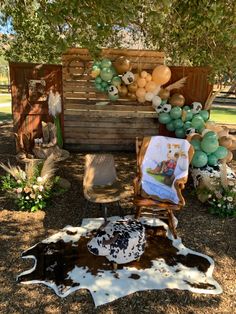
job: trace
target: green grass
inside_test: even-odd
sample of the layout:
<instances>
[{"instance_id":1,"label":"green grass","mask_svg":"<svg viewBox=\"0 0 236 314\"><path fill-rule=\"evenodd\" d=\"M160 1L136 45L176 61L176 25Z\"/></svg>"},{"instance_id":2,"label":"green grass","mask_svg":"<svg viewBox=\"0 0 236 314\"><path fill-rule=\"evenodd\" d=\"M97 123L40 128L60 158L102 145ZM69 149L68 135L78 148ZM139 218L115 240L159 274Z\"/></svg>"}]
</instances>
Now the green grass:
<instances>
[{"instance_id":1,"label":"green grass","mask_svg":"<svg viewBox=\"0 0 236 314\"><path fill-rule=\"evenodd\" d=\"M211 120L217 122L219 122L229 124L236 124L236 107L235 109L223 108L219 108L215 109L215 108L211 110L210 119Z\"/></svg>"},{"instance_id":2,"label":"green grass","mask_svg":"<svg viewBox=\"0 0 236 314\"><path fill-rule=\"evenodd\" d=\"M8 102L11 102L11 94L3 94L5 95L0 95L0 104Z\"/></svg>"}]
</instances>

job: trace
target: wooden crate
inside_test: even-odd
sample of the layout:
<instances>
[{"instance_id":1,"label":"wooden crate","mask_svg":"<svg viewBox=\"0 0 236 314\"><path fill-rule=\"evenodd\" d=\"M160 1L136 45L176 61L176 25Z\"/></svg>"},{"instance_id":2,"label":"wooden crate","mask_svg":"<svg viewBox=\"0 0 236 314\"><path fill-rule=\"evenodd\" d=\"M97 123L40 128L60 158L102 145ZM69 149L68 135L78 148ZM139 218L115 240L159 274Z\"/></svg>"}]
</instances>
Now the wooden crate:
<instances>
[{"instance_id":1,"label":"wooden crate","mask_svg":"<svg viewBox=\"0 0 236 314\"><path fill-rule=\"evenodd\" d=\"M93 61L89 54L87 49L83 49L71 48L62 56L63 72L64 117L64 131L65 147L70 150L80 151L89 150L128 150L126 151L134 150L136 136L142 137L146 135L154 135L158 134L158 126L156 114L150 104L141 104L127 98L122 98L115 102L111 102L107 105L99 105L99 103L109 101L108 96L104 93L98 92L95 88L88 73ZM104 49L102 52L102 57L106 57L113 61L120 56L125 56L130 60L134 73L139 69L150 71L157 65L164 63L164 53L153 51L127 50L111 49Z\"/></svg>"}]
</instances>

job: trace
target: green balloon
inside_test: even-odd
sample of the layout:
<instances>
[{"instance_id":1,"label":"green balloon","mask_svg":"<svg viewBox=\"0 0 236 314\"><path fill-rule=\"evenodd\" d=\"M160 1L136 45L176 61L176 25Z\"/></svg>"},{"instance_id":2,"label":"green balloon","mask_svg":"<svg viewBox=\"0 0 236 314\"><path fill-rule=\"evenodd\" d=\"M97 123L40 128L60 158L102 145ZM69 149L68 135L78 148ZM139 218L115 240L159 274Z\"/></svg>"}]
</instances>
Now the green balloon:
<instances>
[{"instance_id":1,"label":"green balloon","mask_svg":"<svg viewBox=\"0 0 236 314\"><path fill-rule=\"evenodd\" d=\"M170 112L170 117L173 119L177 119L181 117L182 115L182 109L179 107L173 107Z\"/></svg>"},{"instance_id":2,"label":"green balloon","mask_svg":"<svg viewBox=\"0 0 236 314\"><path fill-rule=\"evenodd\" d=\"M210 138L214 140L217 140L218 138L218 137L217 133L213 131L210 131L206 133L203 138Z\"/></svg>"},{"instance_id":3,"label":"green balloon","mask_svg":"<svg viewBox=\"0 0 236 314\"><path fill-rule=\"evenodd\" d=\"M183 109L185 111L191 110L192 109L188 106L184 106Z\"/></svg>"},{"instance_id":4,"label":"green balloon","mask_svg":"<svg viewBox=\"0 0 236 314\"><path fill-rule=\"evenodd\" d=\"M216 158L215 154L210 154L208 157L208 165L211 166L216 166L218 161L217 156Z\"/></svg>"},{"instance_id":5,"label":"green balloon","mask_svg":"<svg viewBox=\"0 0 236 314\"><path fill-rule=\"evenodd\" d=\"M193 114L191 110L187 110L186 114L185 121L191 121L193 117Z\"/></svg>"},{"instance_id":6,"label":"green balloon","mask_svg":"<svg viewBox=\"0 0 236 314\"><path fill-rule=\"evenodd\" d=\"M196 151L195 152L193 158L191 162L192 166L198 168L203 167L207 164L208 160L208 158L205 152L203 152L199 150L198 150Z\"/></svg>"},{"instance_id":7,"label":"green balloon","mask_svg":"<svg viewBox=\"0 0 236 314\"><path fill-rule=\"evenodd\" d=\"M111 82L112 84L113 85L117 87L121 85L121 78L118 76L114 76L116 77L113 77Z\"/></svg>"},{"instance_id":8,"label":"green balloon","mask_svg":"<svg viewBox=\"0 0 236 314\"><path fill-rule=\"evenodd\" d=\"M201 149L206 153L212 153L216 151L219 145L218 140L210 138L203 138L203 140L201 142Z\"/></svg>"},{"instance_id":9,"label":"green balloon","mask_svg":"<svg viewBox=\"0 0 236 314\"><path fill-rule=\"evenodd\" d=\"M160 123L165 124L169 123L171 120L171 118L169 114L167 113L160 113L159 117L158 119Z\"/></svg>"},{"instance_id":10,"label":"green balloon","mask_svg":"<svg viewBox=\"0 0 236 314\"><path fill-rule=\"evenodd\" d=\"M97 83L95 83L95 86L98 91L102 91L102 87L101 84Z\"/></svg>"},{"instance_id":11,"label":"green balloon","mask_svg":"<svg viewBox=\"0 0 236 314\"><path fill-rule=\"evenodd\" d=\"M194 116L192 120L192 126L197 129L203 126L204 126L204 121L202 117L201 118L200 114L198 114Z\"/></svg>"},{"instance_id":12,"label":"green balloon","mask_svg":"<svg viewBox=\"0 0 236 314\"><path fill-rule=\"evenodd\" d=\"M184 125L183 121L180 119L175 119L177 120L173 120L173 124L175 128L175 129L180 128L182 128Z\"/></svg>"},{"instance_id":13,"label":"green balloon","mask_svg":"<svg viewBox=\"0 0 236 314\"><path fill-rule=\"evenodd\" d=\"M205 125L202 126L196 129L197 134L198 133L203 133L201 132L205 129Z\"/></svg>"},{"instance_id":14,"label":"green balloon","mask_svg":"<svg viewBox=\"0 0 236 314\"><path fill-rule=\"evenodd\" d=\"M206 110L201 110L199 113L201 117L202 117L204 121L207 121L209 118L209 112Z\"/></svg>"},{"instance_id":15,"label":"green balloon","mask_svg":"<svg viewBox=\"0 0 236 314\"><path fill-rule=\"evenodd\" d=\"M161 105L165 105L167 102L167 100L162 100L161 103Z\"/></svg>"},{"instance_id":16,"label":"green balloon","mask_svg":"<svg viewBox=\"0 0 236 314\"><path fill-rule=\"evenodd\" d=\"M200 140L196 139L192 139L190 143L191 143L191 144L194 148L196 150L201 150L201 144Z\"/></svg>"},{"instance_id":17,"label":"green balloon","mask_svg":"<svg viewBox=\"0 0 236 314\"><path fill-rule=\"evenodd\" d=\"M227 148L226 148L223 146L219 146L215 152L214 151L214 156L215 154L216 158L221 159L225 158L227 156L228 152Z\"/></svg>"},{"instance_id":18,"label":"green balloon","mask_svg":"<svg viewBox=\"0 0 236 314\"><path fill-rule=\"evenodd\" d=\"M96 65L93 65L92 68L93 71L100 70L100 67Z\"/></svg>"},{"instance_id":19,"label":"green balloon","mask_svg":"<svg viewBox=\"0 0 236 314\"><path fill-rule=\"evenodd\" d=\"M175 129L173 122L174 121L170 121L170 122L166 124L166 129L169 131L174 131Z\"/></svg>"},{"instance_id":20,"label":"green balloon","mask_svg":"<svg viewBox=\"0 0 236 314\"><path fill-rule=\"evenodd\" d=\"M100 68L101 65L101 61L95 61L93 64L93 66L95 66L99 68Z\"/></svg>"},{"instance_id":21,"label":"green balloon","mask_svg":"<svg viewBox=\"0 0 236 314\"><path fill-rule=\"evenodd\" d=\"M102 81L102 80L100 76L99 76L95 78L95 82L96 84L100 84Z\"/></svg>"},{"instance_id":22,"label":"green balloon","mask_svg":"<svg viewBox=\"0 0 236 314\"><path fill-rule=\"evenodd\" d=\"M110 68L112 64L110 60L108 59L103 59L101 62L101 68Z\"/></svg>"},{"instance_id":23,"label":"green balloon","mask_svg":"<svg viewBox=\"0 0 236 314\"><path fill-rule=\"evenodd\" d=\"M186 130L192 127L192 123L190 121L186 121L184 124L184 129Z\"/></svg>"},{"instance_id":24,"label":"green balloon","mask_svg":"<svg viewBox=\"0 0 236 314\"><path fill-rule=\"evenodd\" d=\"M113 75L112 71L110 70L112 69L106 68L102 68L101 73L100 71L100 76L102 79L102 80L106 81L110 81L112 79Z\"/></svg>"},{"instance_id":25,"label":"green balloon","mask_svg":"<svg viewBox=\"0 0 236 314\"><path fill-rule=\"evenodd\" d=\"M112 101L116 101L119 97L118 95L109 95L109 99Z\"/></svg>"},{"instance_id":26,"label":"green balloon","mask_svg":"<svg viewBox=\"0 0 236 314\"><path fill-rule=\"evenodd\" d=\"M101 86L105 88L109 85L108 84L106 81L102 81Z\"/></svg>"},{"instance_id":27,"label":"green balloon","mask_svg":"<svg viewBox=\"0 0 236 314\"><path fill-rule=\"evenodd\" d=\"M178 128L175 130L175 134L177 138L185 138L185 130L182 128Z\"/></svg>"}]
</instances>

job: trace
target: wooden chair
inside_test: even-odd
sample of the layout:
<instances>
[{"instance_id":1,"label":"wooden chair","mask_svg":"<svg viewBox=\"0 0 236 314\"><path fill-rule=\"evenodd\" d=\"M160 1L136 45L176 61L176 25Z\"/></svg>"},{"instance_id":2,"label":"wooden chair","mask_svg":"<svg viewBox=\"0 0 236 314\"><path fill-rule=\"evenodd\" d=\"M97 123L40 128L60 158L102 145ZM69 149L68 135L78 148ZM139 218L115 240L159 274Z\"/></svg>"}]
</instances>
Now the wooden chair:
<instances>
[{"instance_id":1,"label":"wooden chair","mask_svg":"<svg viewBox=\"0 0 236 314\"><path fill-rule=\"evenodd\" d=\"M114 160L113 156L110 154L87 154L85 157L85 169L83 183L83 190L85 199L87 200L85 210L87 210L89 202L96 203L100 205L100 209L104 208L104 217L106 221L107 215L107 204L109 203L116 202L120 210L121 210L119 203L123 191L122 186L120 182L117 178Z\"/></svg>"},{"instance_id":2,"label":"wooden chair","mask_svg":"<svg viewBox=\"0 0 236 314\"><path fill-rule=\"evenodd\" d=\"M179 201L178 204L176 204L168 200L162 200L155 197L149 195L143 191L141 182L142 180L142 169L141 169L145 154L151 139L151 137L146 137L142 139L136 138L137 169L137 175L133 182L134 186L134 204L136 208L135 218L139 219L141 215L146 216L158 217L160 219L167 220L171 231L174 237L177 238L173 212L181 209L185 205L185 201L183 197L181 192L184 188L187 181L187 177L176 179L173 183L177 193ZM194 153L193 147L190 144L190 148L188 152L188 159L190 163Z\"/></svg>"}]
</instances>

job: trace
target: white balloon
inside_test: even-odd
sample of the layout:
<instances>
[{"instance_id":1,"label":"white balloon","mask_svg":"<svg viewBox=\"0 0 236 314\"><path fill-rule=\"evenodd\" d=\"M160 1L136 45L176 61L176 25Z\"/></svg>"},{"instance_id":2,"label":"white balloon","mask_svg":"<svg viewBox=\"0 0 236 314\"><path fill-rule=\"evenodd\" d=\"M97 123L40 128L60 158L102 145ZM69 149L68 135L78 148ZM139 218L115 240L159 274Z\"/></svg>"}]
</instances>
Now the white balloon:
<instances>
[{"instance_id":1,"label":"white balloon","mask_svg":"<svg viewBox=\"0 0 236 314\"><path fill-rule=\"evenodd\" d=\"M152 105L155 109L156 108L160 105L162 101L160 97L156 95L156 96L153 97L152 101Z\"/></svg>"},{"instance_id":2,"label":"white balloon","mask_svg":"<svg viewBox=\"0 0 236 314\"><path fill-rule=\"evenodd\" d=\"M159 92L161 87L159 86L161 85L157 85L157 86L153 92L151 92L155 95L158 95Z\"/></svg>"},{"instance_id":3,"label":"white balloon","mask_svg":"<svg viewBox=\"0 0 236 314\"><path fill-rule=\"evenodd\" d=\"M150 92L147 92L145 95L145 100L148 101L152 101L153 97L155 96L154 93Z\"/></svg>"}]
</instances>

